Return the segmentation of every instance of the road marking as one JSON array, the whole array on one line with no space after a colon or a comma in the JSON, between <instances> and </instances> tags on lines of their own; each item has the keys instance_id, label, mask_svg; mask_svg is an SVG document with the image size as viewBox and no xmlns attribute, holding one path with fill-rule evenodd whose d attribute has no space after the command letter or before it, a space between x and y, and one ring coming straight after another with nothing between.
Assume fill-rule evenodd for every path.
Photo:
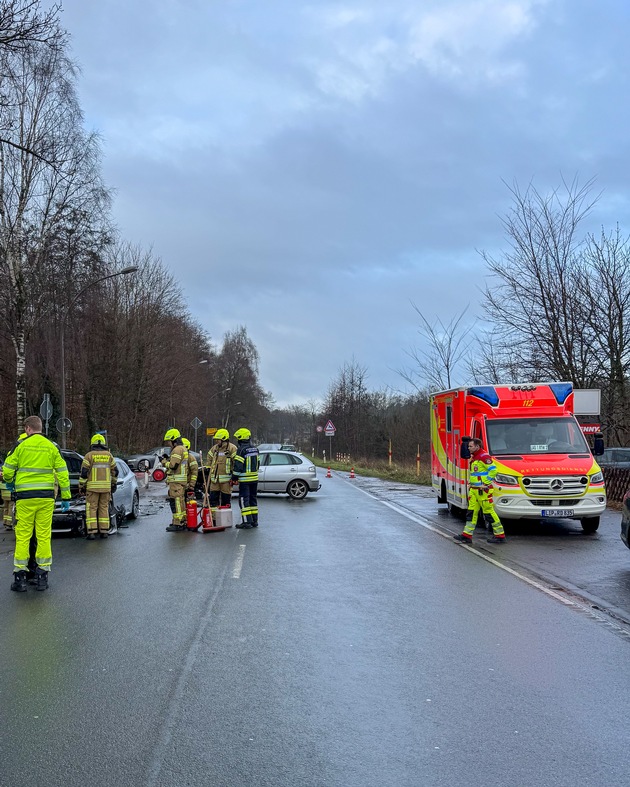
<instances>
[{"instance_id":1,"label":"road marking","mask_svg":"<svg viewBox=\"0 0 630 787\"><path fill-rule=\"evenodd\" d=\"M233 579L239 579L241 574L244 558L246 546L244 543L239 546L239 551L236 557L233 565L232 576Z\"/></svg>"},{"instance_id":2,"label":"road marking","mask_svg":"<svg viewBox=\"0 0 630 787\"><path fill-rule=\"evenodd\" d=\"M582 608L581 606L557 593L543 584L507 566L469 545L461 544L461 547L510 574L549 596L570 607ZM449 540L453 538L452 534L444 531L432 525L425 519L404 509L396 504L380 499L371 493L349 483L354 488L425 528Z\"/></svg>"}]
</instances>

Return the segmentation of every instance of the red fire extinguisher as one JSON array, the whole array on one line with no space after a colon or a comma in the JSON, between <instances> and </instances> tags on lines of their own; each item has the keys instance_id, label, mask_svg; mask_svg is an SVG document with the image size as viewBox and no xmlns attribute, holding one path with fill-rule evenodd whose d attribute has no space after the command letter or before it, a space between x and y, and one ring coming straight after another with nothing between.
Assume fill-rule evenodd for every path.
<instances>
[{"instance_id":1,"label":"red fire extinguisher","mask_svg":"<svg viewBox=\"0 0 630 787\"><path fill-rule=\"evenodd\" d=\"M186 522L188 530L197 530L199 526L197 508L197 502L194 496L188 498L186 504Z\"/></svg>"}]
</instances>

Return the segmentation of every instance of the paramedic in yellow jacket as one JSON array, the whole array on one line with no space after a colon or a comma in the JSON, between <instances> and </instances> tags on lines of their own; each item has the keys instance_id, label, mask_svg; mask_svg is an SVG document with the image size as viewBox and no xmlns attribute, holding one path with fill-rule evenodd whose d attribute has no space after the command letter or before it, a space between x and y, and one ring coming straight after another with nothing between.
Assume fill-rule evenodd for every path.
<instances>
[{"instance_id":1,"label":"paramedic in yellow jacket","mask_svg":"<svg viewBox=\"0 0 630 787\"><path fill-rule=\"evenodd\" d=\"M55 481L57 481L62 499L61 509L66 512L70 506L70 485L67 467L57 447L42 434L42 420L37 416L28 416L23 424L27 438L18 444L6 459L3 469L3 477L10 490L16 493L16 513L14 567L14 580L10 589L19 592L27 591L27 569L29 557L29 542L34 530L37 538L36 561L36 590L41 591L48 589L48 575L52 562L51 534L55 500Z\"/></svg>"},{"instance_id":2,"label":"paramedic in yellow jacket","mask_svg":"<svg viewBox=\"0 0 630 787\"><path fill-rule=\"evenodd\" d=\"M13 530L14 508L13 493L7 488L7 484L3 479L2 472L0 469L0 488L3 506L3 522L5 529L9 531ZM16 444L11 450L12 452L16 446L27 437L26 433L21 433Z\"/></svg>"},{"instance_id":3,"label":"paramedic in yellow jacket","mask_svg":"<svg viewBox=\"0 0 630 787\"><path fill-rule=\"evenodd\" d=\"M87 539L94 540L98 531L101 538L107 538L110 527L109 506L112 495L116 488L118 471L114 458L106 445L106 438L101 434L95 434L91 439L91 449L85 456L82 464L79 481L79 489L81 494L86 493L86 521Z\"/></svg>"},{"instance_id":4,"label":"paramedic in yellow jacket","mask_svg":"<svg viewBox=\"0 0 630 787\"><path fill-rule=\"evenodd\" d=\"M172 523L165 529L171 532L186 531L185 518L185 491L188 484L188 452L183 443L179 430L172 428L165 433L164 441L170 443L171 451L169 457L163 457L167 474L168 494L172 515Z\"/></svg>"},{"instance_id":5,"label":"paramedic in yellow jacket","mask_svg":"<svg viewBox=\"0 0 630 787\"><path fill-rule=\"evenodd\" d=\"M216 513L218 506L231 506L231 492L232 486L231 482L234 464L234 458L237 453L237 446L229 442L230 435L226 428L221 428L215 433L214 438L217 442L211 447L207 454L207 461L210 483L210 505L213 521L216 521Z\"/></svg>"},{"instance_id":6,"label":"paramedic in yellow jacket","mask_svg":"<svg viewBox=\"0 0 630 787\"><path fill-rule=\"evenodd\" d=\"M465 526L462 534L454 536L455 541L466 543L472 543L472 537L478 520L479 512L483 512L486 523L492 526L493 532L493 537L486 540L490 543L501 544L505 542L505 535L503 526L494 508L492 491L493 487L493 481L497 473L497 469L492 458L483 448L481 440L473 437L469 442L469 448L471 455L469 462L469 486L468 507Z\"/></svg>"}]
</instances>

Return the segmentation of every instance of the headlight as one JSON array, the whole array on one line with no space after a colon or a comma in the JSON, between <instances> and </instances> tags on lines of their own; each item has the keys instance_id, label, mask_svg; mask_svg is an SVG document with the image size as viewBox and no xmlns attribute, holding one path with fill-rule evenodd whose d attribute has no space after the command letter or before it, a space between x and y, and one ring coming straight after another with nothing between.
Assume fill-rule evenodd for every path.
<instances>
[{"instance_id":1,"label":"headlight","mask_svg":"<svg viewBox=\"0 0 630 787\"><path fill-rule=\"evenodd\" d=\"M604 478L603 474L600 470L599 472L593 474L590 478L591 485L592 484L599 484L603 482Z\"/></svg>"},{"instance_id":2,"label":"headlight","mask_svg":"<svg viewBox=\"0 0 630 787\"><path fill-rule=\"evenodd\" d=\"M495 477L496 482L503 485L516 486L518 485L518 481L516 477L511 476L503 474L498 473Z\"/></svg>"}]
</instances>

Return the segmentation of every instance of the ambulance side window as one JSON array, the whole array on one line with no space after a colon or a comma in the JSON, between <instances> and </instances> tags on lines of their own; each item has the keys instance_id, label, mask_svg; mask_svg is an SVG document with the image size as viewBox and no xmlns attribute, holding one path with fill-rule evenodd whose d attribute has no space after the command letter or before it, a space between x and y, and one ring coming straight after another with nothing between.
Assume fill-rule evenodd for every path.
<instances>
[{"instance_id":1,"label":"ambulance side window","mask_svg":"<svg viewBox=\"0 0 630 787\"><path fill-rule=\"evenodd\" d=\"M448 433L452 432L452 407L449 405L447 405L446 410L446 432Z\"/></svg>"},{"instance_id":2,"label":"ambulance side window","mask_svg":"<svg viewBox=\"0 0 630 787\"><path fill-rule=\"evenodd\" d=\"M477 421L475 421L473 425L473 434L472 436L477 439L482 439L481 424Z\"/></svg>"}]
</instances>

